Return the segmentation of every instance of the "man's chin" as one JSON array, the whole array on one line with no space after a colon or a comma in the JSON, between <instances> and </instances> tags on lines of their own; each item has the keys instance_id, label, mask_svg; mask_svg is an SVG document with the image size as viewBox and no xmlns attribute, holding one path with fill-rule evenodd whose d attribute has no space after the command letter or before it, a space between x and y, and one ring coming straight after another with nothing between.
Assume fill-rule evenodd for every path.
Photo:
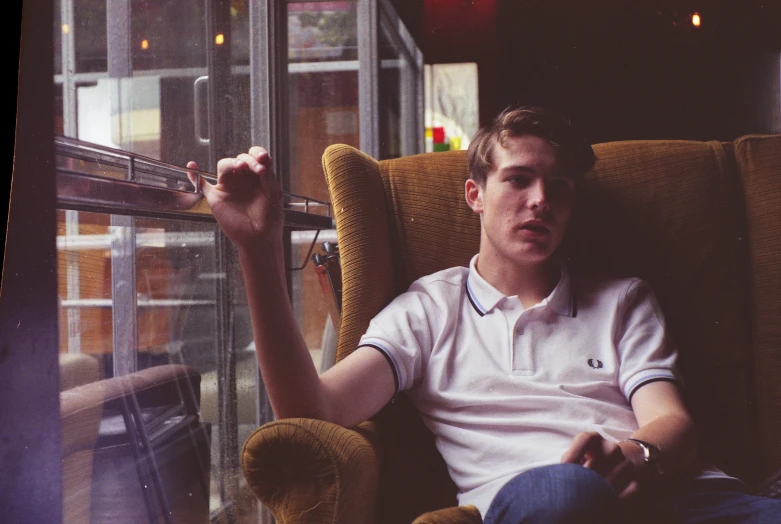
<instances>
[{"instance_id":1,"label":"man's chin","mask_svg":"<svg viewBox=\"0 0 781 524\"><path fill-rule=\"evenodd\" d=\"M555 251L546 247L540 246L535 249L534 247L527 247L525 246L523 250L516 252L513 258L519 265L535 265L544 264L550 261L554 252Z\"/></svg>"}]
</instances>

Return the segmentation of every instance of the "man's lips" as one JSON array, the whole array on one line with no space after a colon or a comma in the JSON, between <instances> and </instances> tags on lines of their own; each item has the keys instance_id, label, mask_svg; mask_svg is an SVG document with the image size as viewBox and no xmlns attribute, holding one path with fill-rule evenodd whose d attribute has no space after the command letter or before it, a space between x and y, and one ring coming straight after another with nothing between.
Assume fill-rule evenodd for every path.
<instances>
[{"instance_id":1,"label":"man's lips","mask_svg":"<svg viewBox=\"0 0 781 524\"><path fill-rule=\"evenodd\" d=\"M519 229L533 233L545 234L550 233L550 229L547 224L543 221L539 220L531 220L521 224Z\"/></svg>"}]
</instances>

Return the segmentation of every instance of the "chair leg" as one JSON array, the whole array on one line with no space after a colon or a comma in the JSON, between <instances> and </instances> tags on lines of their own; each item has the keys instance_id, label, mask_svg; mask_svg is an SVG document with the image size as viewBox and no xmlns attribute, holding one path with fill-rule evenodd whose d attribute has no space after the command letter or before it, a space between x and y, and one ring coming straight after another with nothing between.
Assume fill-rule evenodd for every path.
<instances>
[{"instance_id":1,"label":"chair leg","mask_svg":"<svg viewBox=\"0 0 781 524\"><path fill-rule=\"evenodd\" d=\"M161 513L166 524L173 524L170 508L163 484L158 463L142 418L140 407L134 395L129 395L125 401L125 409L123 413L128 434L138 467L140 479L147 504L147 510L150 515L150 522L156 522L155 514ZM159 504L159 509L154 502L150 505L150 499L153 493L144 487L151 484Z\"/></svg>"}]
</instances>

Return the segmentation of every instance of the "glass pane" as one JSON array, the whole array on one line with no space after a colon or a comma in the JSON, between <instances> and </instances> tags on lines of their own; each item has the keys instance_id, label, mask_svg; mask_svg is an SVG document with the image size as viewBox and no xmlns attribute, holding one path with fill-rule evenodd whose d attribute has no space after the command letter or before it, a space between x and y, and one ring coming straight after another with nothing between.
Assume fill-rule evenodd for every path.
<instances>
[{"instance_id":1,"label":"glass pane","mask_svg":"<svg viewBox=\"0 0 781 524\"><path fill-rule=\"evenodd\" d=\"M401 98L410 87L402 84L404 70L409 68L403 54L396 48L385 24L381 24L381 29L379 35L379 56L380 60L379 79L380 137L380 159L396 158L403 155L402 136L401 132L403 115Z\"/></svg>"},{"instance_id":2,"label":"glass pane","mask_svg":"<svg viewBox=\"0 0 781 524\"><path fill-rule=\"evenodd\" d=\"M288 7L288 25L289 59L290 63L301 62L346 60L357 60L357 24L355 0L344 1L314 1L302 2L290 1Z\"/></svg>"},{"instance_id":3,"label":"glass pane","mask_svg":"<svg viewBox=\"0 0 781 524\"><path fill-rule=\"evenodd\" d=\"M77 354L93 358L97 363L95 370L83 375L62 374L61 389L65 389L111 376L113 372L112 359L113 346L112 342L111 271L110 217L101 214L72 212L59 210L57 216L58 281L60 340L60 354L67 355L64 359L86 361ZM90 362L90 370L94 367Z\"/></svg>"},{"instance_id":4,"label":"glass pane","mask_svg":"<svg viewBox=\"0 0 781 524\"><path fill-rule=\"evenodd\" d=\"M207 145L201 144L196 133L195 118L193 112L196 77L182 73L182 77L155 75L127 78L102 78L89 85L79 85L76 89L76 103L77 137L82 140L124 150L183 166L189 160L196 160L205 167L208 157ZM206 93L203 89L201 109L205 111Z\"/></svg>"},{"instance_id":5,"label":"glass pane","mask_svg":"<svg viewBox=\"0 0 781 524\"><path fill-rule=\"evenodd\" d=\"M96 213L58 211L58 261L60 308L60 341L63 406L89 399L90 417L62 423L65 446L83 445L83 452L65 466L64 490L66 514L82 513L83 521L144 521L150 513L157 515L167 507L176 522L208 522L209 516L225 511L237 516L257 518L257 506L242 478L238 461L224 455L226 448L236 450L256 426L257 369L247 304L235 253L229 253L227 273L217 271L216 226L209 223L122 217L132 225L117 226L118 218ZM126 267L116 261L134 245L136 312L117 303L125 285L132 281ZM218 301L221 286L229 285L228 348L221 356L218 350ZM137 344L128 352L116 351L126 340L114 340L114 331L134 322L137 327ZM118 385L110 380L120 358L133 360L138 372L123 377ZM227 355L235 361L236 386L219 390ZM236 402L238 419L222 431L223 405ZM187 366L188 380L173 380L177 366ZM144 438L148 439L154 460L145 459ZM84 500L84 485L90 486L91 492ZM139 447L134 447L132 436L137 434ZM116 397L105 393L117 388ZM87 470L83 460L93 461Z\"/></svg>"},{"instance_id":6,"label":"glass pane","mask_svg":"<svg viewBox=\"0 0 781 524\"><path fill-rule=\"evenodd\" d=\"M131 4L131 42L133 70L162 70L180 68L206 67L206 48L205 44L206 34L206 20L204 10L205 2L193 2L171 1L162 2L134 1Z\"/></svg>"},{"instance_id":7,"label":"glass pane","mask_svg":"<svg viewBox=\"0 0 781 524\"><path fill-rule=\"evenodd\" d=\"M225 277L216 273L215 225L203 223L137 218L135 222L136 272L139 369L160 362L184 363L196 367L201 374L216 370L215 348L217 280Z\"/></svg>"},{"instance_id":8,"label":"glass pane","mask_svg":"<svg viewBox=\"0 0 781 524\"><path fill-rule=\"evenodd\" d=\"M445 150L468 149L471 137L476 133L478 126L478 69L476 63L458 63L425 65L425 112L426 134L426 152Z\"/></svg>"},{"instance_id":9,"label":"glass pane","mask_svg":"<svg viewBox=\"0 0 781 524\"><path fill-rule=\"evenodd\" d=\"M54 133L57 135L65 135L64 129L63 102L63 90L61 84L56 84L54 87L54 115L55 119L54 124Z\"/></svg>"},{"instance_id":10,"label":"glass pane","mask_svg":"<svg viewBox=\"0 0 781 524\"><path fill-rule=\"evenodd\" d=\"M54 55L58 83L65 85L71 91L62 94L56 113L57 127L64 134L87 141L118 148L181 165L195 159L204 168L208 167L208 124L206 78L206 21L203 2L129 2L130 18L112 22L107 29L107 0L55 0ZM111 63L121 72L127 63L131 74L123 78L108 78L107 72ZM118 46L108 49L107 40L111 35L118 41L128 38L129 50ZM73 38L74 57L70 59L66 49L68 38ZM68 7L72 6L73 24L66 24Z\"/></svg>"},{"instance_id":11,"label":"glass pane","mask_svg":"<svg viewBox=\"0 0 781 524\"><path fill-rule=\"evenodd\" d=\"M325 2L289 2L288 6L290 137L291 149L290 164L290 188L292 192L325 201L330 201L321 164L322 154L328 145L342 143L359 148L358 78L356 1L329 1ZM292 273L292 292L294 309L316 366L321 370L321 357L324 343L335 343L331 335L328 300L321 287L311 261L306 259L315 233L306 231L293 233L291 259L295 267L307 264L303 269ZM336 242L335 231L321 231L314 250L318 252L323 241Z\"/></svg>"},{"instance_id":12,"label":"glass pane","mask_svg":"<svg viewBox=\"0 0 781 524\"><path fill-rule=\"evenodd\" d=\"M54 74L57 75L62 73L62 56L63 34L70 31L70 28L63 25L61 8L59 9L56 1L53 16L54 21L53 28L53 34L54 70Z\"/></svg>"},{"instance_id":13,"label":"glass pane","mask_svg":"<svg viewBox=\"0 0 781 524\"><path fill-rule=\"evenodd\" d=\"M210 485L216 485L215 474L220 470L210 465L212 422L199 414L199 406L215 388L206 387L214 367L215 340L214 225L125 218L131 227L116 226L118 221L109 215L58 210L58 268L61 327L60 344L63 457L63 497L65 520L85 522L157 521L160 515L170 512L175 522L209 522ZM128 258L136 261L137 310L117 302L125 298L123 287L133 280L121 262ZM137 325L137 345L122 353L114 350L129 341L115 339L116 330ZM120 358L129 360L128 366L140 371L112 378ZM128 257L128 248L135 244L135 257Z\"/></svg>"},{"instance_id":14,"label":"glass pane","mask_svg":"<svg viewBox=\"0 0 781 524\"><path fill-rule=\"evenodd\" d=\"M292 253L291 262L296 268L306 264L302 269L293 272L293 304L296 315L314 363L317 369L324 370L324 354L332 360L335 341L334 326L332 316L338 313L333 306L333 295L328 287L323 282L312 261L306 255L313 253L325 254L321 245L326 242L336 245L336 235L334 230L325 230L320 232L314 245L316 231L296 231L291 234ZM333 363L327 359L325 363L326 367Z\"/></svg>"},{"instance_id":15,"label":"glass pane","mask_svg":"<svg viewBox=\"0 0 781 524\"><path fill-rule=\"evenodd\" d=\"M231 64L241 66L249 66L250 62L249 53L250 48L249 13L249 0L232 0L230 8L231 48Z\"/></svg>"},{"instance_id":16,"label":"glass pane","mask_svg":"<svg viewBox=\"0 0 781 524\"><path fill-rule=\"evenodd\" d=\"M103 72L108 71L107 42L107 19L106 0L66 0L62 1L55 1L55 11L66 8L69 4L73 6L73 26L69 28L74 37L75 51L75 66L73 72L78 73Z\"/></svg>"}]
</instances>

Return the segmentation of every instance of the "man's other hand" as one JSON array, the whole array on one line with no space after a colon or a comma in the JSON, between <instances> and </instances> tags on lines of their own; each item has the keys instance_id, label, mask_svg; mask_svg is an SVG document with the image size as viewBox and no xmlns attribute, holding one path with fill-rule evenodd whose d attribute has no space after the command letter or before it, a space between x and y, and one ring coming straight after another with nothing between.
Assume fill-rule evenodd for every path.
<instances>
[{"instance_id":1,"label":"man's other hand","mask_svg":"<svg viewBox=\"0 0 781 524\"><path fill-rule=\"evenodd\" d=\"M621 499L627 499L632 497L637 493L639 485L639 470L628 456L630 448L626 448L627 455L622 447L606 440L599 434L595 432L585 432L577 435L573 440L572 444L562 457L560 462L579 464L603 476L616 491Z\"/></svg>"},{"instance_id":2,"label":"man's other hand","mask_svg":"<svg viewBox=\"0 0 781 524\"><path fill-rule=\"evenodd\" d=\"M249 151L234 158L226 158L219 161L217 167L217 183L213 185L201 177L197 178L193 172L188 173L190 180L205 197L220 227L226 235L240 250L261 249L268 246L269 242L281 244L284 219L282 193L273 171L272 161L267 151L261 147L253 146ZM187 164L188 169L198 170L198 165L192 161Z\"/></svg>"}]
</instances>

